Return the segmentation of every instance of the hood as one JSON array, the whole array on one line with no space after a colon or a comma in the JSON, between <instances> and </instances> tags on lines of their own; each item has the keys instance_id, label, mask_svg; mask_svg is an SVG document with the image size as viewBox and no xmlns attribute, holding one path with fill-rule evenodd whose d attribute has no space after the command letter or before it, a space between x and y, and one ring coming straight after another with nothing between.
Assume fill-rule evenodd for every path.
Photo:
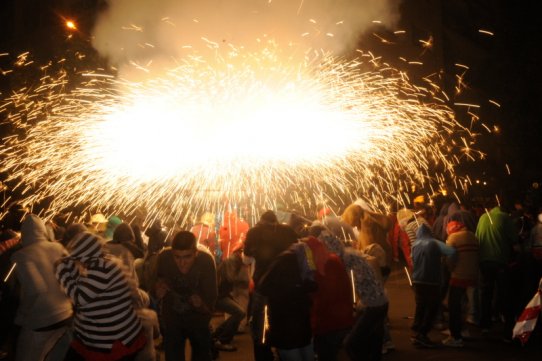
<instances>
[{"instance_id":1,"label":"hood","mask_svg":"<svg viewBox=\"0 0 542 361\"><path fill-rule=\"evenodd\" d=\"M103 247L104 241L98 236L89 232L82 232L77 235L72 241L68 243L67 248L68 252L70 253L70 257L75 258L79 258L104 257Z\"/></svg>"},{"instance_id":2,"label":"hood","mask_svg":"<svg viewBox=\"0 0 542 361\"><path fill-rule=\"evenodd\" d=\"M21 229L21 243L23 247L39 242L49 241L47 229L44 222L36 215L32 214L28 214L22 224Z\"/></svg>"},{"instance_id":3,"label":"hood","mask_svg":"<svg viewBox=\"0 0 542 361\"><path fill-rule=\"evenodd\" d=\"M416 238L419 239L432 239L434 238L431 232L431 229L424 223L420 223L420 225L416 233Z\"/></svg>"}]
</instances>

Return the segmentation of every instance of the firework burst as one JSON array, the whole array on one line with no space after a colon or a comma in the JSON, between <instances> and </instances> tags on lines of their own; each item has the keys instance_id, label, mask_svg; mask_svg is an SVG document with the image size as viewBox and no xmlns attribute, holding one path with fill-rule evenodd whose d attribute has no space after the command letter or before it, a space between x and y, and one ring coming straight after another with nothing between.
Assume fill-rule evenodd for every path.
<instances>
[{"instance_id":1,"label":"firework burst","mask_svg":"<svg viewBox=\"0 0 542 361\"><path fill-rule=\"evenodd\" d=\"M392 204L403 203L404 191L413 184L424 186L438 185L454 179L454 168L464 156L471 157L477 155L468 145L472 137L469 130L459 124L438 86L429 82L425 88L413 85L404 73L376 61L372 56L360 52L355 60L347 60L320 53L303 54L301 58L279 51L278 47L269 44L258 53L231 48L213 57L189 56L160 74L151 71L145 80L133 81L98 72L86 72L70 78L65 71L54 75L45 66L39 86L19 90L5 99L1 110L18 135L7 137L2 148L2 169L25 193L25 202L31 204L47 197L53 199L46 215L52 215L72 205L85 205L89 210L112 209L129 214L142 207L148 211L148 223L157 217L184 223L188 214L221 207L226 199L232 204L244 204L254 208L273 207L278 202L308 207L326 200L347 202L361 196L382 211Z\"/></svg>"}]
</instances>

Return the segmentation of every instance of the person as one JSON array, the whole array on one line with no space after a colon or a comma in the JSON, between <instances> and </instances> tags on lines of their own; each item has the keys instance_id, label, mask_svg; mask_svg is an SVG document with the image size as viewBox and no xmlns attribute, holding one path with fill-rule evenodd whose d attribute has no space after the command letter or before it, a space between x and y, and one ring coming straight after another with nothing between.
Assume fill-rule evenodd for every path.
<instances>
[{"instance_id":1,"label":"person","mask_svg":"<svg viewBox=\"0 0 542 361\"><path fill-rule=\"evenodd\" d=\"M219 244L221 251L222 259L228 258L233 249L244 242L250 225L242 218L238 216L236 209L231 209L224 212L224 216L222 220L222 224L219 230Z\"/></svg>"},{"instance_id":2,"label":"person","mask_svg":"<svg viewBox=\"0 0 542 361\"><path fill-rule=\"evenodd\" d=\"M451 274L449 282L448 304L449 314L449 322L450 336L442 341L445 346L454 347L463 347L462 331L463 325L462 318L462 303L467 294L468 287L475 287L478 281L479 247L475 234L467 228L460 213L456 212L450 216L447 227L447 235L446 244L454 248L457 254L451 267Z\"/></svg>"},{"instance_id":3,"label":"person","mask_svg":"<svg viewBox=\"0 0 542 361\"><path fill-rule=\"evenodd\" d=\"M480 283L481 298L480 302L481 312L480 325L486 334L492 326L492 308L495 286L497 290L496 303L498 311L504 316L504 339L511 340L514 322L513 315L513 306L509 292L511 284L508 266L512 258L512 253L514 248L518 249L518 233L511 217L506 213L502 211L499 205L495 205L492 209L481 216L478 223L475 234L479 241Z\"/></svg>"},{"instance_id":4,"label":"person","mask_svg":"<svg viewBox=\"0 0 542 361\"><path fill-rule=\"evenodd\" d=\"M104 246L105 251L120 259L125 267L127 268L128 272L135 281L137 286L139 286L138 276L135 269L135 259L139 259L144 257L144 251L138 247L135 242L135 236L131 226L126 223L122 223L116 226L112 236L112 240L108 241Z\"/></svg>"},{"instance_id":5,"label":"person","mask_svg":"<svg viewBox=\"0 0 542 361\"><path fill-rule=\"evenodd\" d=\"M121 261L110 255L104 251L104 240L97 235L87 232L77 234L67 245L69 255L58 260L56 267L56 278L75 307L75 317L73 337L66 360L98 360L102 361L135 360L140 350L144 349L147 339L136 311L142 304L134 282L121 266Z\"/></svg>"},{"instance_id":6,"label":"person","mask_svg":"<svg viewBox=\"0 0 542 361\"><path fill-rule=\"evenodd\" d=\"M51 242L48 238L45 223L36 215L30 214L25 217L21 227L21 248L11 255L11 260L15 265L15 275L21 290L16 316L15 323L21 327L16 347L16 360L43 360L48 356L52 359L62 359L68 348L67 337L67 333L70 326L73 313L72 306L69 299L60 287L55 277L54 264L56 260L67 255L65 248L59 242Z\"/></svg>"},{"instance_id":7,"label":"person","mask_svg":"<svg viewBox=\"0 0 542 361\"><path fill-rule=\"evenodd\" d=\"M436 347L436 344L428 338L427 334L431 329L435 320L440 302L440 286L442 281L441 264L441 260L442 256L451 257L455 256L455 249L434 238L428 225L422 222L417 231L415 239L412 245L412 256L413 264L412 281L415 293L415 301L416 305L413 325L411 327L415 334L410 339L415 346L431 348Z\"/></svg>"},{"instance_id":8,"label":"person","mask_svg":"<svg viewBox=\"0 0 542 361\"><path fill-rule=\"evenodd\" d=\"M214 229L215 223L215 215L209 212L205 212L200 218L200 221L191 227L190 231L195 235L198 243L208 248L212 255L217 256L217 240L216 233Z\"/></svg>"},{"instance_id":9,"label":"person","mask_svg":"<svg viewBox=\"0 0 542 361\"><path fill-rule=\"evenodd\" d=\"M356 248L369 257L374 258L373 268L377 277L384 287L391 270L391 264L393 253L390 242L388 244L388 233L391 229L391 222L388 216L371 211L366 203L360 199L346 208L342 216L343 219L358 230L357 244ZM392 341L388 326L385 322L384 331L384 340L382 352L385 354L390 350L394 350L395 347Z\"/></svg>"},{"instance_id":10,"label":"person","mask_svg":"<svg viewBox=\"0 0 542 361\"><path fill-rule=\"evenodd\" d=\"M529 240L526 246L526 250L530 253L533 261L533 273L532 278L538 280L542 278L542 212L538 212L537 218L535 226L531 229L530 233Z\"/></svg>"},{"instance_id":11,"label":"person","mask_svg":"<svg viewBox=\"0 0 542 361\"><path fill-rule=\"evenodd\" d=\"M314 273L317 289L312 294L311 322L312 326L314 348L319 360L336 361L344 339L353 325L353 297L351 281L344 264L337 254L330 252L322 241L317 238L326 228L321 226L309 227L309 236L300 240L309 246L312 253L316 269Z\"/></svg>"},{"instance_id":12,"label":"person","mask_svg":"<svg viewBox=\"0 0 542 361\"><path fill-rule=\"evenodd\" d=\"M210 252L198 248L196 237L190 231L179 231L173 238L171 247L165 249L158 255L157 268L157 279L153 289L156 298L160 299L162 303L161 315L163 327L163 338L166 361L174 361L185 360L185 344L188 339L191 346L193 360L208 361L212 359L211 350L212 342L210 328L210 323L217 297L217 278L215 262Z\"/></svg>"},{"instance_id":13,"label":"person","mask_svg":"<svg viewBox=\"0 0 542 361\"><path fill-rule=\"evenodd\" d=\"M136 264L135 260L141 260L144 255L143 249L135 243L136 237L132 227L126 223L121 223L115 229L113 233L113 239L105 243L104 250L108 253L121 260L124 270L131 279L141 300L140 305L136 311L141 321L147 340L146 346L140 351L136 361L145 360L155 359L154 336L159 334L158 318L156 312L149 308L151 301L149 296L146 291L140 288L140 283L136 268Z\"/></svg>"},{"instance_id":14,"label":"person","mask_svg":"<svg viewBox=\"0 0 542 361\"><path fill-rule=\"evenodd\" d=\"M17 283L13 274L12 267L16 267L9 262L12 254L19 250L20 244L20 235L1 224L0 241L0 280L3 280L0 283L0 318L3 322L0 322L0 360L9 357L8 347L12 342L13 338L16 333L13 321L17 308L19 291Z\"/></svg>"},{"instance_id":15,"label":"person","mask_svg":"<svg viewBox=\"0 0 542 361\"><path fill-rule=\"evenodd\" d=\"M238 302L234 299L233 294L235 288L240 287L248 291L249 283L249 273L243 262L242 254L243 250L240 244L232 252L230 256L223 261L218 268L218 298L216 304L216 310L224 312L228 314L228 318L218 325L213 334L214 344L217 349L223 351L235 351L238 349L232 343L234 336L238 330L241 323L246 316L246 312Z\"/></svg>"},{"instance_id":16,"label":"person","mask_svg":"<svg viewBox=\"0 0 542 361\"><path fill-rule=\"evenodd\" d=\"M386 215L373 212L368 209L364 209L360 204L367 206L364 202L358 202L359 204L353 204L347 207L343 213L342 218L346 223L358 230L357 245L358 249L363 250L369 247L373 247L377 246L383 253L379 260L381 267L386 268L390 267L393 255L390 243L388 243L387 237L392 225L390 220Z\"/></svg>"},{"instance_id":17,"label":"person","mask_svg":"<svg viewBox=\"0 0 542 361\"><path fill-rule=\"evenodd\" d=\"M252 277L255 288L252 295L250 314L251 322L250 326L252 335L254 356L256 361L271 361L274 357L268 342L264 342L262 335L263 335L265 315L264 311L266 302L265 298L258 289L259 282L275 258L293 244L297 242L297 235L291 227L278 223L278 219L273 211L268 210L262 214L258 223L248 231L243 247L245 256L251 257L255 260L254 271Z\"/></svg>"},{"instance_id":18,"label":"person","mask_svg":"<svg viewBox=\"0 0 542 361\"><path fill-rule=\"evenodd\" d=\"M312 341L311 316L311 293L316 290L316 283L313 272L315 271L312 255L307 245L303 243L295 243L275 258L265 273L260 279L257 285L259 292L267 298L269 329L263 331L268 338L271 346L276 348L282 361L314 361L314 355Z\"/></svg>"},{"instance_id":19,"label":"person","mask_svg":"<svg viewBox=\"0 0 542 361\"><path fill-rule=\"evenodd\" d=\"M382 350L384 335L384 325L389 303L386 293L375 272L362 253L351 247L345 247L341 240L331 232L320 232L319 238L323 241L329 251L338 255L352 276L353 288L357 302L357 310L353 327L344 340L345 349L351 360L360 360L365 359L379 361L382 357Z\"/></svg>"}]
</instances>

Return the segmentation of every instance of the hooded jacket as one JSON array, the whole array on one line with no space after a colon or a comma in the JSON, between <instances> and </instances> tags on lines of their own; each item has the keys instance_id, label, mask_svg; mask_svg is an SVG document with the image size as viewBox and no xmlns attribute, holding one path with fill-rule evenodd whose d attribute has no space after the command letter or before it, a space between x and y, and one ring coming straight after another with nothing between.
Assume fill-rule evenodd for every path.
<instances>
[{"instance_id":1,"label":"hooded jacket","mask_svg":"<svg viewBox=\"0 0 542 361\"><path fill-rule=\"evenodd\" d=\"M381 283L367 259L362 253L357 250L344 246L344 244L328 230L323 230L318 237L326 246L330 252L335 253L343 262L349 276L353 275L354 290L357 298L361 301L362 305L366 307L377 307L382 306L388 303L388 298Z\"/></svg>"},{"instance_id":2,"label":"hooded jacket","mask_svg":"<svg viewBox=\"0 0 542 361\"><path fill-rule=\"evenodd\" d=\"M93 234L85 232L75 237L68 245L69 257L62 258L56 267L56 276L77 309L75 316L74 329L75 337L88 348L106 353L111 351L115 343L119 341L125 346L130 344L140 334L142 326L134 308L134 300L136 296L135 286L121 268L120 261L107 256L103 249L103 240Z\"/></svg>"},{"instance_id":3,"label":"hooded jacket","mask_svg":"<svg viewBox=\"0 0 542 361\"><path fill-rule=\"evenodd\" d=\"M72 316L72 308L69 298L64 294L55 277L54 263L68 253L60 243L49 241L45 224L38 216L31 214L24 219L21 229L21 249L13 254L11 258L12 262L16 263L15 273L20 284L21 290L20 301L15 320L15 324L35 330L50 326L65 320Z\"/></svg>"},{"instance_id":4,"label":"hooded jacket","mask_svg":"<svg viewBox=\"0 0 542 361\"><path fill-rule=\"evenodd\" d=\"M419 227L416 234L416 238L412 246L412 254L413 266L412 279L413 283L427 284L432 285L440 285L441 281L441 260L442 256L453 257L456 252L454 248L446 245L432 236L430 228L427 224L423 223Z\"/></svg>"}]
</instances>

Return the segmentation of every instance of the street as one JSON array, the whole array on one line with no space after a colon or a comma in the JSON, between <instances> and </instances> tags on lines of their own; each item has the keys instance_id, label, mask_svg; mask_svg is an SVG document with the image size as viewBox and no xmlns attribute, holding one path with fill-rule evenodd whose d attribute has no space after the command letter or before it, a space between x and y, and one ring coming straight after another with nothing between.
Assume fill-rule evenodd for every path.
<instances>
[{"instance_id":1,"label":"street","mask_svg":"<svg viewBox=\"0 0 542 361\"><path fill-rule=\"evenodd\" d=\"M494 330L487 335L482 335L480 329L473 325L467 325L472 338L465 339L465 347L457 349L441 347L436 349L422 349L414 347L410 341L411 332L410 327L414 310L414 296L402 267L396 265L388 281L386 286L390 300L389 316L392 339L396 349L383 356L384 361L395 361L414 360L418 361L431 360L445 361L449 360L474 361L504 361L508 360L537 361L542 360L542 336L540 330L531 336L531 340L524 348L517 343L507 344L501 340L499 332L500 324L496 325ZM248 361L253 360L251 339L249 332L235 336L234 342L239 350L235 352L220 352L219 361ZM439 331L433 330L429 336L434 341L439 341L447 337ZM347 361L348 359L345 355L341 355L340 361Z\"/></svg>"}]
</instances>

